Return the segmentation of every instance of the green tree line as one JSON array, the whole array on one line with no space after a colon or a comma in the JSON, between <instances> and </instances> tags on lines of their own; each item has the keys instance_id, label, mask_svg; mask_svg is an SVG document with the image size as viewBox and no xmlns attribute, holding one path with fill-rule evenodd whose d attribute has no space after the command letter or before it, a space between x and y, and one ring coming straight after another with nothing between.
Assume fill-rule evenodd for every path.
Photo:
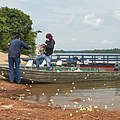
<instances>
[{"instance_id":1,"label":"green tree line","mask_svg":"<svg viewBox=\"0 0 120 120\"><path fill-rule=\"evenodd\" d=\"M19 34L21 36L21 40L22 40L29 45L33 46L32 47L32 49L28 50L30 51L24 50L21 52L24 54L30 54L34 53L35 49L35 41L36 33L32 31L32 19L31 21L30 16L24 13L20 10L16 9L11 9L7 7L1 7L0 10L0 49L7 52L9 48L8 44L10 41L10 40L14 39L16 34Z\"/></svg>"},{"instance_id":2,"label":"green tree line","mask_svg":"<svg viewBox=\"0 0 120 120\"><path fill-rule=\"evenodd\" d=\"M116 48L111 48L113 49L101 49L87 50L73 51L59 50L55 50L54 53L120 53L120 49Z\"/></svg>"}]
</instances>

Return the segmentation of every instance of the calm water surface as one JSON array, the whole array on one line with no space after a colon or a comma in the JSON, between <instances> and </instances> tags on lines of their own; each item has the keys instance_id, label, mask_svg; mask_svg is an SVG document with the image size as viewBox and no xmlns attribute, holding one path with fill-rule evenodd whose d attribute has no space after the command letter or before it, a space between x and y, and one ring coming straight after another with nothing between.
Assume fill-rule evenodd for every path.
<instances>
[{"instance_id":1,"label":"calm water surface","mask_svg":"<svg viewBox=\"0 0 120 120\"><path fill-rule=\"evenodd\" d=\"M30 87L26 90L22 91L20 91L26 95L26 96L24 100L25 102L36 103L49 103L50 101L54 101L53 104L54 107L57 103L58 104L62 107L75 108L81 105L81 106L86 107L90 105L103 109L114 110L120 110L120 81L99 81L101 82L92 81L90 82L84 82L65 84L35 84L29 85Z\"/></svg>"}]
</instances>

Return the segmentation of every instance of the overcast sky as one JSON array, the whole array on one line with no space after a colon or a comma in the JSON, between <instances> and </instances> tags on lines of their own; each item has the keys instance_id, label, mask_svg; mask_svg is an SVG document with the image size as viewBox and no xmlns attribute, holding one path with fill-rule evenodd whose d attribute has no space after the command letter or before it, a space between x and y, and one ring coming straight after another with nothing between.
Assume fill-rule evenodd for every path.
<instances>
[{"instance_id":1,"label":"overcast sky","mask_svg":"<svg viewBox=\"0 0 120 120\"><path fill-rule=\"evenodd\" d=\"M38 39L42 44L45 40L45 35L47 32L51 32L54 36L54 38L56 42L55 49L72 50L101 49L116 48L120 48L120 0L0 0L0 7L2 7L6 6L10 8L16 8L23 11L26 15L27 13L33 21L33 29L34 31L39 30L43 30L43 33L38 35L37 41Z\"/></svg>"}]
</instances>

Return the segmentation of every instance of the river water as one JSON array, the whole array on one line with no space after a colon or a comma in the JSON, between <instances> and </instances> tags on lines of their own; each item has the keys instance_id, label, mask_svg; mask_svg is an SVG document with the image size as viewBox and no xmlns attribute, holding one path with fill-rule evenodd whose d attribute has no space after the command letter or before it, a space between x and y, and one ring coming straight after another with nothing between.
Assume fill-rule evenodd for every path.
<instances>
[{"instance_id":1,"label":"river water","mask_svg":"<svg viewBox=\"0 0 120 120\"><path fill-rule=\"evenodd\" d=\"M23 101L33 103L38 103L36 104L43 103L52 103L53 106L60 105L61 107L76 108L81 107L79 106L85 107L92 106L96 108L111 110L120 110L120 81L92 81L90 82L84 82L65 84L33 84L28 86L30 87L26 90L22 91L20 91L26 95L26 96Z\"/></svg>"}]
</instances>

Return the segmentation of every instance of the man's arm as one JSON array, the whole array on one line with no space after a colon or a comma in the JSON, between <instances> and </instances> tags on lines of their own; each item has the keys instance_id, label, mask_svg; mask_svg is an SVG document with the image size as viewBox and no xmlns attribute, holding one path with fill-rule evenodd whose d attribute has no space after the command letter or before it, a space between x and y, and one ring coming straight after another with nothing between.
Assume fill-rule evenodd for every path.
<instances>
[{"instance_id":1,"label":"man's arm","mask_svg":"<svg viewBox=\"0 0 120 120\"><path fill-rule=\"evenodd\" d=\"M27 49L30 49L32 47L30 46L29 46L25 43L22 41L21 42L21 46Z\"/></svg>"}]
</instances>

